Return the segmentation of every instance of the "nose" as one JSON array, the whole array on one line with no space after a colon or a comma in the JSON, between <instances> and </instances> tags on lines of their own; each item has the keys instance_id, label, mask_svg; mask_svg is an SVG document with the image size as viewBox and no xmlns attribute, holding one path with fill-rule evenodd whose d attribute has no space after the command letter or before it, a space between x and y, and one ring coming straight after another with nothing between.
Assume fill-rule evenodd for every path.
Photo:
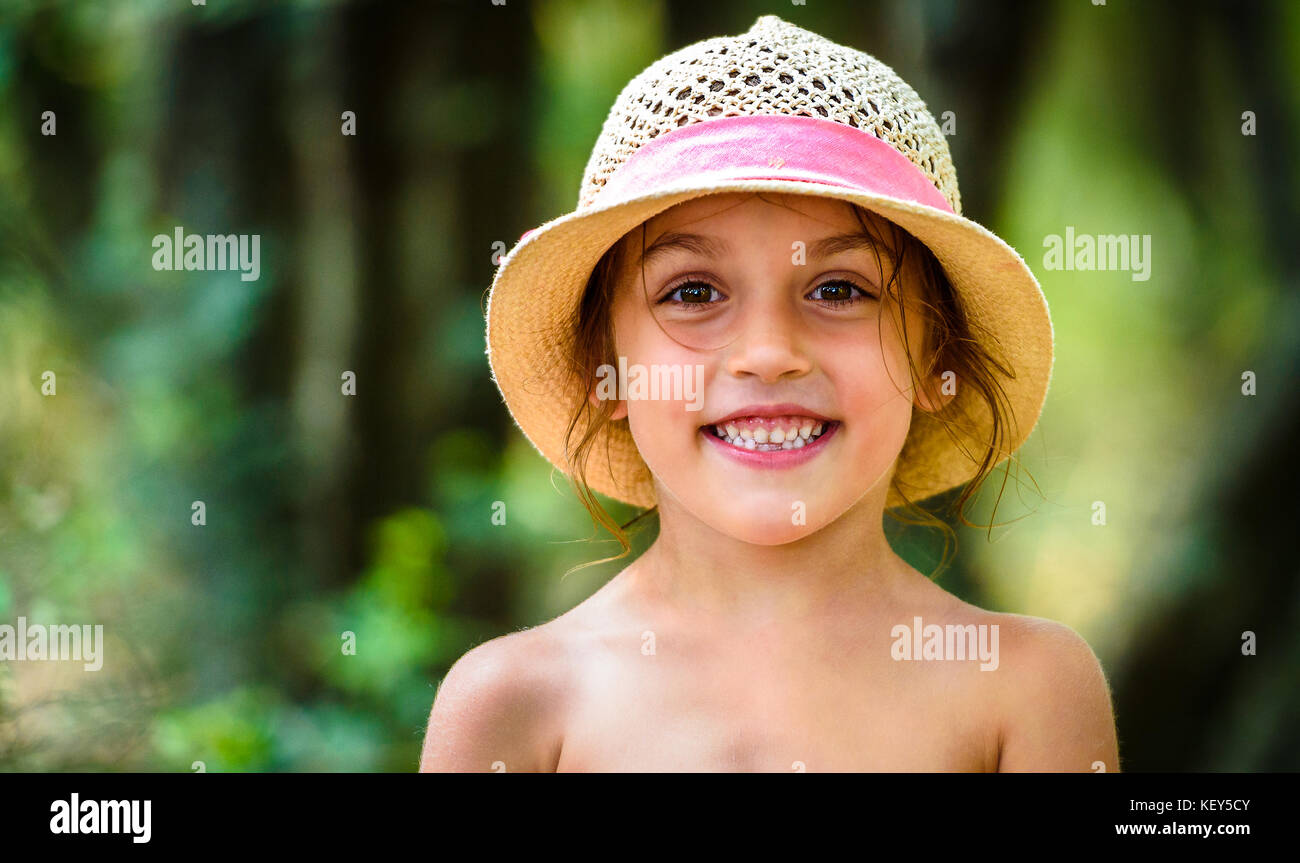
<instances>
[{"instance_id":1,"label":"nose","mask_svg":"<svg viewBox=\"0 0 1300 863\"><path fill-rule=\"evenodd\" d=\"M755 376L765 383L774 383L784 378L799 377L811 371L812 363L806 350L806 338L797 310L791 307L789 302L774 297L763 301L752 303L749 308L743 311L736 339L729 346L725 366L729 373L738 377Z\"/></svg>"}]
</instances>

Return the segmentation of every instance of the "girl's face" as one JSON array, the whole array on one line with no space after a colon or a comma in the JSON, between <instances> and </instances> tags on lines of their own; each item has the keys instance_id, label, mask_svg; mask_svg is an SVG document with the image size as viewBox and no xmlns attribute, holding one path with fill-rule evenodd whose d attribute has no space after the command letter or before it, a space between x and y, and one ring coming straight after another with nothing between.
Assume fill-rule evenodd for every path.
<instances>
[{"instance_id":1,"label":"girl's face","mask_svg":"<svg viewBox=\"0 0 1300 863\"><path fill-rule=\"evenodd\" d=\"M830 523L866 497L882 512L892 470L909 430L914 396L897 306L881 293L893 267L887 249L878 250L846 238L863 230L847 203L813 197L732 193L695 199L665 211L645 224L645 258L640 227L625 237L623 264L617 276L612 313L620 374L626 363L628 389L613 418L627 417L637 448L654 475L662 512L678 506L722 533L745 542L768 545L791 542ZM909 299L906 334L919 365L924 326ZM908 296L910 267L905 267L898 286Z\"/></svg>"}]
</instances>

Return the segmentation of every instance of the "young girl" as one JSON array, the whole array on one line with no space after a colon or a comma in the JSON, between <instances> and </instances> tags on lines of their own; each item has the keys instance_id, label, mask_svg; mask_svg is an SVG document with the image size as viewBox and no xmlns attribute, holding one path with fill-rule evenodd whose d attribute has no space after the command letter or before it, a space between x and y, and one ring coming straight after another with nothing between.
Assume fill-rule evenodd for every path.
<instances>
[{"instance_id":1,"label":"young girl","mask_svg":"<svg viewBox=\"0 0 1300 863\"><path fill-rule=\"evenodd\" d=\"M466 653L444 678L434 701L421 763L423 771L1116 771L1120 765L1107 682L1089 645L1065 625L1019 615L987 612L954 598L892 552L883 530L885 510L903 514L936 493L964 484L962 503L1031 432L1046 394L1052 360L1052 331L1043 294L1020 256L987 230L963 217L947 142L917 94L876 59L765 15L747 33L700 42L655 62L620 93L589 162L577 210L524 235L497 272L488 312L488 351L495 380L521 429L542 454L570 475L584 505L629 549L624 529L599 506L594 491L658 512L659 534L651 547L586 601L551 622L489 641Z\"/></svg>"}]
</instances>

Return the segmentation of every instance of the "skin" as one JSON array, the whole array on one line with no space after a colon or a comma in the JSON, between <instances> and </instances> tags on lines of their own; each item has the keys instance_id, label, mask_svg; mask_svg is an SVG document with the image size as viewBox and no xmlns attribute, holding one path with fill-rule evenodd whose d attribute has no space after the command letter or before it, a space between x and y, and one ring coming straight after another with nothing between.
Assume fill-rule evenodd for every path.
<instances>
[{"instance_id":1,"label":"skin","mask_svg":"<svg viewBox=\"0 0 1300 863\"><path fill-rule=\"evenodd\" d=\"M630 363L704 365L704 409L687 411L683 401L621 401L614 418L625 418L655 481L660 503L660 536L649 550L580 605L548 623L488 641L463 655L444 678L432 707L420 771L1087 771L1118 771L1117 741L1109 690L1099 662L1087 643L1066 625L1022 615L990 613L955 598L894 554L883 533L883 514L890 479L914 410L935 410L933 380L914 387L903 344L922 345L919 315L909 314L904 328L895 303L879 296L882 274L871 251L853 250L799 264L792 261L792 243L861 229L846 204L813 197L731 194L694 199L660 214L646 224L646 247L671 230L724 238L732 248L716 258L682 248L652 257L643 271L625 262L618 277L613 312L616 348ZM700 426L748 404L795 402L843 423L814 459L780 472L735 463L700 433ZM920 616L925 624L998 626L998 667L982 671L978 660L908 662L894 659L892 628ZM669 338L695 332L650 303L686 273L704 279L733 305L725 345L702 351ZM833 307L817 300L859 292L818 286L846 277L865 290L859 302ZM632 264L641 254L641 231L624 239ZM802 524L790 514L796 500L805 506ZM914 275L903 266L903 295Z\"/></svg>"}]
</instances>

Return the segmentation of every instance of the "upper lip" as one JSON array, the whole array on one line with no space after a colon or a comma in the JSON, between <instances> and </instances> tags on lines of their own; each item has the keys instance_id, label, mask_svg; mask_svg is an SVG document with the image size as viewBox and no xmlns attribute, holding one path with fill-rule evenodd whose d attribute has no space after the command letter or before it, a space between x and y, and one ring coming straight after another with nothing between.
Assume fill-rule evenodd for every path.
<instances>
[{"instance_id":1,"label":"upper lip","mask_svg":"<svg viewBox=\"0 0 1300 863\"><path fill-rule=\"evenodd\" d=\"M786 416L795 416L808 417L826 423L832 422L832 419L798 404L792 403L780 403L763 405L759 404L751 405L740 408L725 416L711 421L706 425L714 425L724 423L728 421L748 417L762 417L766 418Z\"/></svg>"}]
</instances>

